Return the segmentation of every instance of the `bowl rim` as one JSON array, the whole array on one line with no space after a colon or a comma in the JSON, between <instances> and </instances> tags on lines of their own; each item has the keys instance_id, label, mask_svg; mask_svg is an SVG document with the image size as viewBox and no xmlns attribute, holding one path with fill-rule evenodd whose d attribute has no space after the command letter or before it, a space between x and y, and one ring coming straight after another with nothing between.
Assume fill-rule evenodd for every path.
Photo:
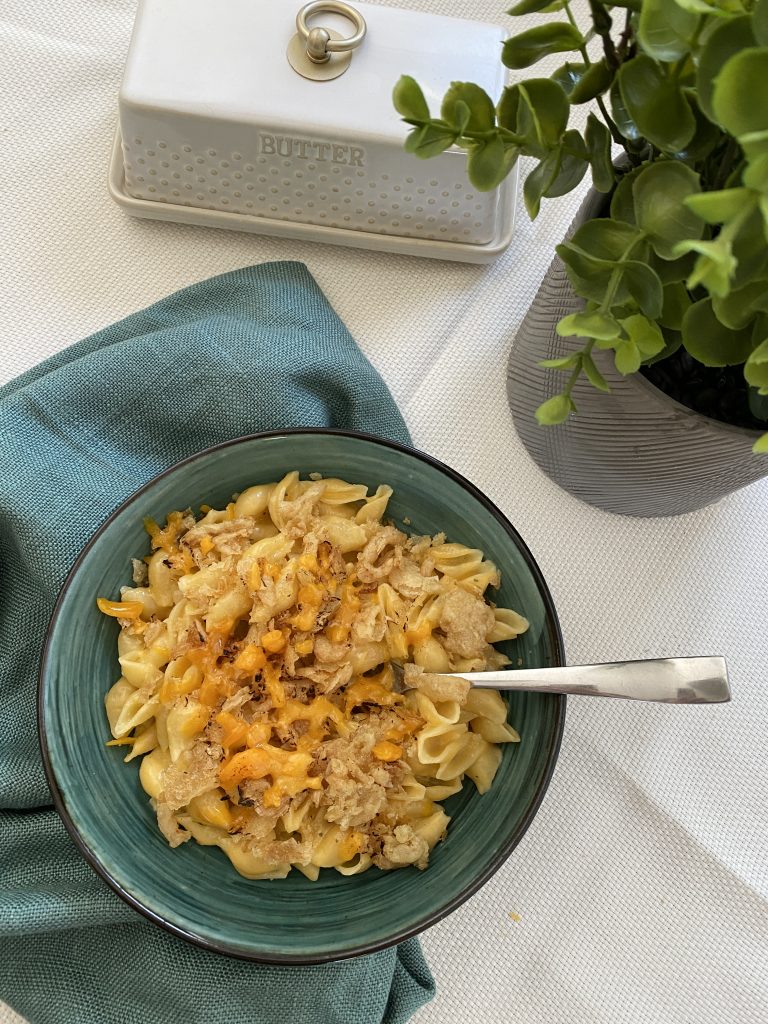
<instances>
[{"instance_id":1,"label":"bowl rim","mask_svg":"<svg viewBox=\"0 0 768 1024\"><path fill-rule=\"evenodd\" d=\"M44 770L55 808L76 848L90 866L120 898L147 919L170 933L209 951L241 960L287 966L302 966L336 962L382 951L415 936L444 919L477 892L499 869L522 839L536 815L551 781L557 763L564 730L567 698L558 694L553 733L545 771L520 821L483 871L451 899L413 924L381 940L358 944L342 951L311 954L268 954L250 951L199 935L165 918L161 913L146 906L108 871L80 833L66 807L49 752L44 711L51 643L64 600L76 575L97 540L119 516L158 481L183 467L224 449L248 442L278 437L319 434L341 436L389 448L417 459L447 475L472 495L500 524L517 546L539 589L547 614L548 629L555 656L555 664L565 665L565 647L555 605L543 575L532 553L514 526L494 503L468 479L441 461L409 445L363 432L330 427L300 427L253 433L207 447L173 464L154 476L125 499L96 529L78 555L62 585L47 626L38 676L37 697L37 717L38 735Z\"/></svg>"}]
</instances>

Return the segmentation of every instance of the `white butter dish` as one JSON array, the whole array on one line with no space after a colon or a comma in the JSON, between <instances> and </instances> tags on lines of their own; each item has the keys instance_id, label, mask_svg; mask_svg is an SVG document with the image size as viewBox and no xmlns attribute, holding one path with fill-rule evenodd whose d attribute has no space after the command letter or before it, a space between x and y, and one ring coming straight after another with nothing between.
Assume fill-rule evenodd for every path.
<instances>
[{"instance_id":1,"label":"white butter dish","mask_svg":"<svg viewBox=\"0 0 768 1024\"><path fill-rule=\"evenodd\" d=\"M364 18L365 38L348 54L333 53L325 68L308 63L297 73L286 54L292 44L294 61L306 60L307 40L295 31L299 0L229 0L223 5L205 0L140 0L119 100L120 127L110 169L110 192L133 215L447 259L487 263L504 250L511 241L516 174L493 193L477 193L467 179L465 153L455 148L424 162L402 150L407 129L392 106L391 91L400 74L411 74L421 84L433 111L452 80L475 81L492 96L499 96L505 75L498 54L504 31L487 24L359 3L352 4L353 15ZM309 30L319 25L329 30L327 49L353 35L358 25L328 9L337 5L318 3Z\"/></svg>"}]
</instances>

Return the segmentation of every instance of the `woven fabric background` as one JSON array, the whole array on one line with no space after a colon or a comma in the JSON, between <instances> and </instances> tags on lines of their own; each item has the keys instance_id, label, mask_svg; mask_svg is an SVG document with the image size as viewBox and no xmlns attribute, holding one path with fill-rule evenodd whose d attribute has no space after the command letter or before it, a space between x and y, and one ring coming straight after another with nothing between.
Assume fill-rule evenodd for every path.
<instances>
[{"instance_id":1,"label":"woven fabric background","mask_svg":"<svg viewBox=\"0 0 768 1024\"><path fill-rule=\"evenodd\" d=\"M572 698L558 772L534 824L505 867L466 905L423 936L423 946L438 984L438 997L413 1018L419 1024L763 1024L768 1004L768 756L765 743L768 580L768 482L757 484L700 513L663 521L636 520L600 513L567 496L535 469L513 431L505 394L506 363L514 334L580 198L579 193L547 204L533 225L520 207L512 250L486 269L129 219L107 198L106 170L115 122L116 97L135 7L134 0L4 0L0 8L0 282L0 380L9 379L52 353L187 284L262 260L302 259L394 394L417 446L448 462L482 488L510 517L532 548L553 591L572 663L661 655L724 653L731 667L734 701L728 706L686 709ZM406 0L409 7L504 22L501 0ZM61 1024L72 1021L62 1000Z\"/></svg>"}]
</instances>

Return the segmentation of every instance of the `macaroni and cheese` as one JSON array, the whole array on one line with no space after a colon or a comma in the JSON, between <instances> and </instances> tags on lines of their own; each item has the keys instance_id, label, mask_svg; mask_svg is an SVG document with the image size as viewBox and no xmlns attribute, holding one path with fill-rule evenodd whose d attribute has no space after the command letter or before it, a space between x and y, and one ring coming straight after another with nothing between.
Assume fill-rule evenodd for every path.
<instances>
[{"instance_id":1,"label":"macaroni and cheese","mask_svg":"<svg viewBox=\"0 0 768 1024\"><path fill-rule=\"evenodd\" d=\"M500 582L496 567L478 550L447 542L444 536L409 536L384 519L392 489L384 484L370 495L366 486L290 472L280 482L249 487L221 511L202 506L200 519L188 511L171 511L163 527L147 519L152 554L134 562L134 586L123 587L118 601L98 599L99 610L119 621L118 655L122 674L104 699L114 744L127 746L126 762L140 757L140 781L155 807L160 830L173 847L191 839L221 848L247 878L282 878L294 867L314 881L323 867L351 875L375 867L426 866L431 848L444 837L449 819L440 803L470 779L482 794L490 786L501 759L500 744L520 739L506 721L506 706L496 690L480 690L440 674L500 667L509 661L491 645L521 634L529 624L513 610L494 607L483 594ZM393 667L405 664L405 687Z\"/></svg>"}]
</instances>

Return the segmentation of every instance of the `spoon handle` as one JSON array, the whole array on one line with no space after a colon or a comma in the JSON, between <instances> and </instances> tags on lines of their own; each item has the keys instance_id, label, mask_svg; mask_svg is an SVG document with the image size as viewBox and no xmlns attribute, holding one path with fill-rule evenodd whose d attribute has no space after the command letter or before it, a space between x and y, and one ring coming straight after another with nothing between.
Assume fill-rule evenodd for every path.
<instances>
[{"instance_id":1,"label":"spoon handle","mask_svg":"<svg viewBox=\"0 0 768 1024\"><path fill-rule=\"evenodd\" d=\"M611 697L679 704L698 704L728 702L731 698L726 662L722 656L638 660L590 665L464 673L453 673L455 677L469 680L475 687Z\"/></svg>"}]
</instances>

